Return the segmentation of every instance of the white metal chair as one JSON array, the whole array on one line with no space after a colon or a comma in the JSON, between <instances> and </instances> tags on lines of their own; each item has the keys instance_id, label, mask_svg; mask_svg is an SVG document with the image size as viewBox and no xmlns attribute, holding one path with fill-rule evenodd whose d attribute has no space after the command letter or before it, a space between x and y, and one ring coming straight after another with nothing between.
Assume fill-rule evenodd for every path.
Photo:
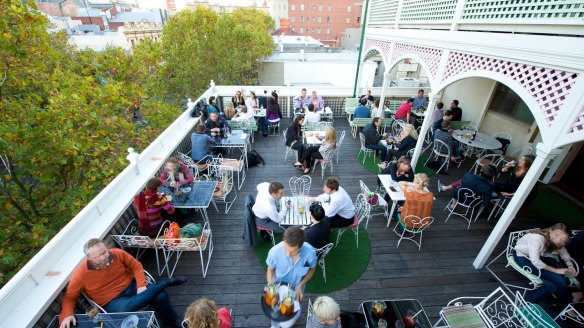
<instances>
[{"instance_id":1,"label":"white metal chair","mask_svg":"<svg viewBox=\"0 0 584 328\"><path fill-rule=\"evenodd\" d=\"M190 168L193 172L192 172L195 179L199 176L200 173L206 170L209 163L209 160L206 158L200 160L196 162L188 155L192 152L190 151L186 154L177 151L177 154L181 162L182 162Z\"/></svg>"},{"instance_id":2,"label":"white metal chair","mask_svg":"<svg viewBox=\"0 0 584 328\"><path fill-rule=\"evenodd\" d=\"M193 238L158 238L164 245L164 255L165 265L169 277L172 277L175 271L177 265L183 252L199 252L203 277L205 279L214 248L212 238L212 232L209 223L205 221L203 228L203 232L201 236ZM171 269L171 263L172 259L176 254L176 258L174 264ZM205 252L207 253L205 260Z\"/></svg>"},{"instance_id":3,"label":"white metal chair","mask_svg":"<svg viewBox=\"0 0 584 328\"><path fill-rule=\"evenodd\" d=\"M219 165L223 166L227 169L231 170L233 172L237 172L237 185L238 189L241 189L243 183L246 177L245 164L245 160L242 154L239 159L223 158L220 153L217 157L215 157L208 162L211 165Z\"/></svg>"},{"instance_id":4,"label":"white metal chair","mask_svg":"<svg viewBox=\"0 0 584 328\"><path fill-rule=\"evenodd\" d=\"M327 149L323 155L323 159L317 159L313 167L312 172L314 172L319 163L321 166L321 178L324 179L324 174L326 167L330 167L331 171L331 175L333 171L333 162L334 156L336 152L338 149L338 144L337 147Z\"/></svg>"},{"instance_id":5,"label":"white metal chair","mask_svg":"<svg viewBox=\"0 0 584 328\"><path fill-rule=\"evenodd\" d=\"M450 211L445 221L446 223L452 215L460 216L468 222L468 226L467 229L469 229L475 215L475 209L481 204L482 198L476 195L471 189L465 188L459 188L456 193L457 197L452 199L446 206L444 210ZM463 213L456 212L457 206L463 209ZM478 210L477 213L478 216Z\"/></svg>"},{"instance_id":6,"label":"white metal chair","mask_svg":"<svg viewBox=\"0 0 584 328\"><path fill-rule=\"evenodd\" d=\"M342 146L345 136L346 132L347 131L343 130L338 140L338 144L336 154L336 163L338 164L339 155L341 146Z\"/></svg>"},{"instance_id":7,"label":"white metal chair","mask_svg":"<svg viewBox=\"0 0 584 328\"><path fill-rule=\"evenodd\" d=\"M376 150L366 148L365 141L365 136L361 133L359 133L360 143L360 149L358 155L358 157L361 153L362 152L364 153L363 160L363 164L364 164L366 157L371 154L373 155L374 162L375 162L376 154Z\"/></svg>"},{"instance_id":8,"label":"white metal chair","mask_svg":"<svg viewBox=\"0 0 584 328\"><path fill-rule=\"evenodd\" d=\"M312 322L311 322L314 315L313 310L313 306L311 300L312 299L309 299L307 309L306 328L313 328Z\"/></svg>"},{"instance_id":9,"label":"white metal chair","mask_svg":"<svg viewBox=\"0 0 584 328\"><path fill-rule=\"evenodd\" d=\"M504 146L500 149L490 150L489 152L497 154L504 155L508 146L509 146L512 141L512 136L510 133L504 132L497 132L492 135L493 138L498 139L505 139L509 141L510 142L506 145L502 145Z\"/></svg>"},{"instance_id":10,"label":"white metal chair","mask_svg":"<svg viewBox=\"0 0 584 328\"><path fill-rule=\"evenodd\" d=\"M584 302L581 302L577 303L572 303L567 306L554 318L554 321L558 322L558 319L565 320L569 319L575 321L575 322L580 324L584 324ZM574 317L570 315L567 314L572 311L577 315Z\"/></svg>"},{"instance_id":11,"label":"white metal chair","mask_svg":"<svg viewBox=\"0 0 584 328\"><path fill-rule=\"evenodd\" d=\"M391 131L389 132L389 136L394 137L395 137L399 136L404 128L406 123L404 121L400 120L394 120L392 123L391 127Z\"/></svg>"},{"instance_id":12,"label":"white metal chair","mask_svg":"<svg viewBox=\"0 0 584 328\"><path fill-rule=\"evenodd\" d=\"M366 200L365 195L359 194L357 197L355 205L355 210L356 214L355 215L353 224L349 226L342 228L337 228L337 236L335 244L335 247L337 247L341 238L341 237L346 230L351 229L355 235L355 239L357 248L358 248L358 240L359 226L361 222L369 217L370 213L370 206Z\"/></svg>"},{"instance_id":13,"label":"white metal chair","mask_svg":"<svg viewBox=\"0 0 584 328\"><path fill-rule=\"evenodd\" d=\"M209 165L208 169L209 171L208 180L217 182L217 188L213 195L213 203L218 213L219 211L216 202L220 202L225 203L225 214L227 214L229 210L234 203L237 197L237 188L234 188L233 176L233 172L231 168L227 166L221 165ZM231 200L227 200L232 197L229 195L233 192L233 196Z\"/></svg>"},{"instance_id":14,"label":"white metal chair","mask_svg":"<svg viewBox=\"0 0 584 328\"><path fill-rule=\"evenodd\" d=\"M440 157L444 159L440 167L436 172L446 172L448 169L448 164L450 160L451 154L451 147L444 142L440 140L435 139L433 148L432 153L428 158L425 163L425 165L434 157L437 161ZM444 167L446 170L442 171Z\"/></svg>"},{"instance_id":15,"label":"white metal chair","mask_svg":"<svg viewBox=\"0 0 584 328\"><path fill-rule=\"evenodd\" d=\"M488 165L492 165L494 167L498 170L500 164L503 158L503 156L499 154L486 154L477 159L473 164L473 165L469 171L473 171L476 175L480 169L484 166ZM495 176L494 175L493 178L493 182L495 178Z\"/></svg>"},{"instance_id":16,"label":"white metal chair","mask_svg":"<svg viewBox=\"0 0 584 328\"><path fill-rule=\"evenodd\" d=\"M326 284L326 267L325 258L332 248L333 248L334 244L330 243L318 249L316 249L317 262L320 267L321 267L323 274L324 281Z\"/></svg>"},{"instance_id":17,"label":"white metal chair","mask_svg":"<svg viewBox=\"0 0 584 328\"><path fill-rule=\"evenodd\" d=\"M395 226L393 230L400 238L397 243L398 248L402 240L409 240L418 245L419 250L421 250L422 240L424 230L428 227L433 223L434 219L433 217L429 217L421 218L415 215L409 215L404 218L398 217L398 222ZM416 235L419 235L419 241L415 240ZM398 231L398 227L401 227L400 231L402 232Z\"/></svg>"},{"instance_id":18,"label":"white metal chair","mask_svg":"<svg viewBox=\"0 0 584 328\"><path fill-rule=\"evenodd\" d=\"M366 218L366 222L365 229L367 229L369 220L375 215L383 215L388 216L388 204L385 200L382 195L378 193L374 193L374 196L377 196L377 204L371 204L370 202L371 207L371 211L373 211L380 208L384 211L372 214L371 214ZM359 180L360 185L361 193L366 196L367 199L371 199L371 195L372 193L365 183L361 180Z\"/></svg>"},{"instance_id":19,"label":"white metal chair","mask_svg":"<svg viewBox=\"0 0 584 328\"><path fill-rule=\"evenodd\" d=\"M310 191L311 185L311 177L308 175L302 175L304 176L296 177L291 177L289 181L289 185L291 193L293 197L304 196L308 196Z\"/></svg>"}]
</instances>

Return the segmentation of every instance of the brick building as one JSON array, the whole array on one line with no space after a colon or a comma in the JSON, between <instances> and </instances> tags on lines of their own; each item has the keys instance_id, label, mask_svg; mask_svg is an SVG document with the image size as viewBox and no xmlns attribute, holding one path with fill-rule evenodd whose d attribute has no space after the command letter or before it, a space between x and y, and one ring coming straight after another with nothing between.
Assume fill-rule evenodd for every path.
<instances>
[{"instance_id":1,"label":"brick building","mask_svg":"<svg viewBox=\"0 0 584 328\"><path fill-rule=\"evenodd\" d=\"M289 0L288 13L291 28L300 35L307 35L319 40L324 44L333 47L340 47L341 45L343 34L346 28L358 28L361 24L363 5L363 1L347 0Z\"/></svg>"}]
</instances>

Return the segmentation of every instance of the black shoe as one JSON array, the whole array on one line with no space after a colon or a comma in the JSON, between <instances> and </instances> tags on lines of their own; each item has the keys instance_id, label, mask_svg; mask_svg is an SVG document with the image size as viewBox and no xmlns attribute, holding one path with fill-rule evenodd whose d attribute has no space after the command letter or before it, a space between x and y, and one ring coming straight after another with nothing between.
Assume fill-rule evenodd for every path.
<instances>
[{"instance_id":1,"label":"black shoe","mask_svg":"<svg viewBox=\"0 0 584 328\"><path fill-rule=\"evenodd\" d=\"M181 285L187 282L189 280L184 276L176 276L167 280L167 286L176 286Z\"/></svg>"},{"instance_id":2,"label":"black shoe","mask_svg":"<svg viewBox=\"0 0 584 328\"><path fill-rule=\"evenodd\" d=\"M268 134L263 134L263 137L268 137Z\"/></svg>"}]
</instances>

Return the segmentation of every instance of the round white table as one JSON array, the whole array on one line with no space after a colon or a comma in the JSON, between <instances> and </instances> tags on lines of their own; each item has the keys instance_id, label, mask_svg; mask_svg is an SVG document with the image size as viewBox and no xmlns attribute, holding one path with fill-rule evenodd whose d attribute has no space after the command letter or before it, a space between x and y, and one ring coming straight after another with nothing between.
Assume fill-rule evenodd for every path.
<instances>
[{"instance_id":1,"label":"round white table","mask_svg":"<svg viewBox=\"0 0 584 328\"><path fill-rule=\"evenodd\" d=\"M485 150L489 150L500 149L503 145L496 138L480 132L476 132L476 136L474 140L466 139L466 134L468 133L472 134L473 130L454 130L452 133L453 138L460 142L462 147L465 151L465 154L469 157L475 154L479 155Z\"/></svg>"}]
</instances>

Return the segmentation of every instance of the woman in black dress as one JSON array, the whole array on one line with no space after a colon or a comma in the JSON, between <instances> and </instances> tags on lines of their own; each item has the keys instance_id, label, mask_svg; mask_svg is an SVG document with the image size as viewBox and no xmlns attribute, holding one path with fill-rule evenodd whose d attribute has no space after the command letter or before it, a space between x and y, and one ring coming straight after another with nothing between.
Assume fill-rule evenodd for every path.
<instances>
[{"instance_id":1,"label":"woman in black dress","mask_svg":"<svg viewBox=\"0 0 584 328\"><path fill-rule=\"evenodd\" d=\"M295 118L291 126L287 129L285 137L287 142L285 142L286 146L292 148L298 152L297 158L302 158L303 152L304 146L303 148L302 135L302 126L304 122L304 116L298 114ZM298 168L303 165L298 161L293 165Z\"/></svg>"}]
</instances>

